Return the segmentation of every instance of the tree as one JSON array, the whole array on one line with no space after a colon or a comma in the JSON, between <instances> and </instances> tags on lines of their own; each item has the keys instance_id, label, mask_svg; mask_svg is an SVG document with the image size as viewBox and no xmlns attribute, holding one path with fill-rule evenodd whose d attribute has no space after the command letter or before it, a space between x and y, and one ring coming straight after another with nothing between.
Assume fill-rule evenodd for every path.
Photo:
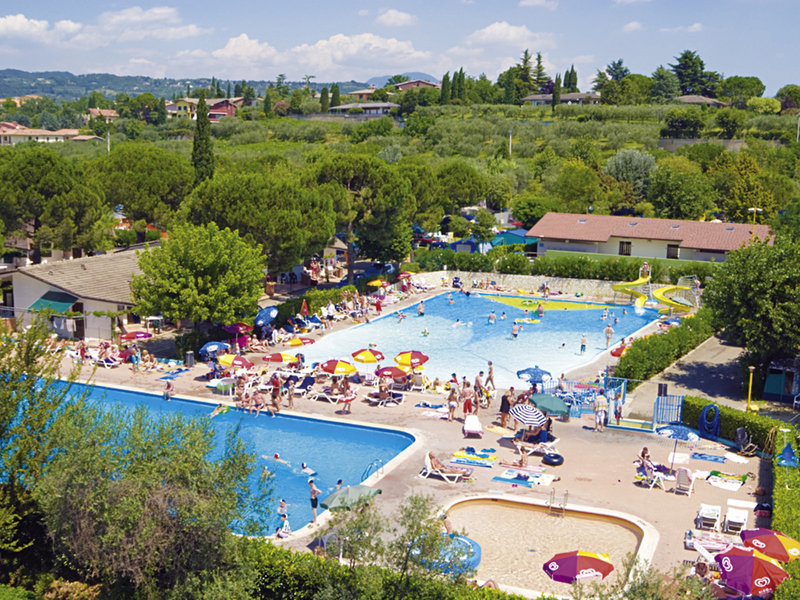
<instances>
[{"instance_id":1,"label":"tree","mask_svg":"<svg viewBox=\"0 0 800 600\"><path fill-rule=\"evenodd\" d=\"M630 70L622 64L624 59L620 58L616 61L613 61L606 66L606 72L609 78L614 81L620 82L630 74Z\"/></svg>"},{"instance_id":2,"label":"tree","mask_svg":"<svg viewBox=\"0 0 800 600\"><path fill-rule=\"evenodd\" d=\"M330 103L329 92L327 87L323 87L320 94L320 109L322 113L327 114L330 107Z\"/></svg>"},{"instance_id":3,"label":"tree","mask_svg":"<svg viewBox=\"0 0 800 600\"><path fill-rule=\"evenodd\" d=\"M466 163L461 161L452 161L442 165L437 172L440 188L443 193L443 208L451 214L457 214L455 209L476 204L484 198L485 190L485 181L483 175Z\"/></svg>"},{"instance_id":4,"label":"tree","mask_svg":"<svg viewBox=\"0 0 800 600\"><path fill-rule=\"evenodd\" d=\"M754 97L761 97L765 90L765 86L758 77L752 76L745 77L741 76L731 76L723 80L718 87L717 92L719 96L730 98L732 105L736 108L742 109L746 107L747 100Z\"/></svg>"},{"instance_id":5,"label":"tree","mask_svg":"<svg viewBox=\"0 0 800 600\"><path fill-rule=\"evenodd\" d=\"M443 76L441 86L439 104L446 104L450 102L451 94L451 88L450 75L448 70Z\"/></svg>"},{"instance_id":6,"label":"tree","mask_svg":"<svg viewBox=\"0 0 800 600\"><path fill-rule=\"evenodd\" d=\"M409 80L409 76L398 74L396 74L388 78L386 86L396 86L399 84Z\"/></svg>"},{"instance_id":7,"label":"tree","mask_svg":"<svg viewBox=\"0 0 800 600\"><path fill-rule=\"evenodd\" d=\"M746 114L742 111L735 108L722 108L716 112L715 119L717 125L722 131L722 137L729 139L734 138L736 134L744 128L747 120Z\"/></svg>"},{"instance_id":8,"label":"tree","mask_svg":"<svg viewBox=\"0 0 800 600\"><path fill-rule=\"evenodd\" d=\"M680 81L676 75L671 71L660 65L652 74L652 82L651 97L654 102L664 104L672 102L680 93Z\"/></svg>"},{"instance_id":9,"label":"tree","mask_svg":"<svg viewBox=\"0 0 800 600\"><path fill-rule=\"evenodd\" d=\"M800 107L800 85L792 84L784 86L778 90L775 98L781 102L783 108L796 108Z\"/></svg>"},{"instance_id":10,"label":"tree","mask_svg":"<svg viewBox=\"0 0 800 600\"><path fill-rule=\"evenodd\" d=\"M734 164L719 167L715 170L717 175L726 171L730 175L729 184L726 189L720 191L720 203L725 213L726 219L730 221L747 222L752 222L753 216L749 213L749 209L755 207L762 210L760 219L756 213L756 219L770 221L777 209L773 193L765 187L760 177L761 170L754 158L746 154L740 154Z\"/></svg>"},{"instance_id":11,"label":"tree","mask_svg":"<svg viewBox=\"0 0 800 600\"><path fill-rule=\"evenodd\" d=\"M547 196L537 196L526 193L516 196L513 206L512 211L514 218L522 223L522 227L529 229L535 225L547 212L559 212L560 208L560 203L558 199Z\"/></svg>"},{"instance_id":12,"label":"tree","mask_svg":"<svg viewBox=\"0 0 800 600\"><path fill-rule=\"evenodd\" d=\"M396 176L396 171L390 171L392 178L379 188L372 198L371 209L358 224L359 249L362 255L381 261L402 261L410 254L413 235L411 223L416 207L410 184L407 179Z\"/></svg>"},{"instance_id":13,"label":"tree","mask_svg":"<svg viewBox=\"0 0 800 600\"><path fill-rule=\"evenodd\" d=\"M330 107L336 107L341 105L340 94L339 88L338 84L334 83L331 87L331 98Z\"/></svg>"},{"instance_id":14,"label":"tree","mask_svg":"<svg viewBox=\"0 0 800 600\"><path fill-rule=\"evenodd\" d=\"M567 72L566 70L563 81L563 89L564 93L575 93L579 92L578 85L578 81L577 74L573 64L570 68Z\"/></svg>"},{"instance_id":15,"label":"tree","mask_svg":"<svg viewBox=\"0 0 800 600\"><path fill-rule=\"evenodd\" d=\"M712 309L718 325L725 328L735 341L744 344L747 349L746 361L762 370L766 368L773 359L794 357L800 344L800 298L796 292L800 283L800 271L795 267L800 259L800 243L780 236L773 245L763 242L758 242L729 253L724 263L716 270L714 278L708 284L703 295L704 303Z\"/></svg>"},{"instance_id":16,"label":"tree","mask_svg":"<svg viewBox=\"0 0 800 600\"><path fill-rule=\"evenodd\" d=\"M610 158L602 171L620 181L628 182L637 198L642 199L646 197L651 174L655 168L655 159L649 152L633 149L623 149Z\"/></svg>"},{"instance_id":17,"label":"tree","mask_svg":"<svg viewBox=\"0 0 800 600\"><path fill-rule=\"evenodd\" d=\"M555 112L556 107L560 104L561 92L561 75L557 74L554 82L552 94L552 100L551 102L552 112Z\"/></svg>"},{"instance_id":18,"label":"tree","mask_svg":"<svg viewBox=\"0 0 800 600\"><path fill-rule=\"evenodd\" d=\"M274 116L271 99L268 90L265 90L264 98L263 103L263 111L266 118L270 118Z\"/></svg>"},{"instance_id":19,"label":"tree","mask_svg":"<svg viewBox=\"0 0 800 600\"><path fill-rule=\"evenodd\" d=\"M161 246L140 252L139 264L142 274L134 276L131 285L138 315L162 314L169 319L189 319L196 322L236 323L243 315L255 314L263 288L262 284L266 262L261 246L251 247L234 231L219 228L215 223L198 226L187 224L175 226L170 232L170 236Z\"/></svg>"},{"instance_id":20,"label":"tree","mask_svg":"<svg viewBox=\"0 0 800 600\"><path fill-rule=\"evenodd\" d=\"M375 102L389 102L389 97L388 92L386 88L381 88L374 90L370 97L370 101Z\"/></svg>"},{"instance_id":21,"label":"tree","mask_svg":"<svg viewBox=\"0 0 800 600\"><path fill-rule=\"evenodd\" d=\"M758 114L778 114L781 110L781 102L774 98L768 98L752 97L747 99L746 108Z\"/></svg>"},{"instance_id":22,"label":"tree","mask_svg":"<svg viewBox=\"0 0 800 600\"><path fill-rule=\"evenodd\" d=\"M269 272L275 274L289 270L323 249L335 232L332 201L315 187L305 185L297 178L280 171L266 172L229 172L216 175L196 188L186 200L181 211L187 220L197 225L216 223L220 227L225 227L238 231L239 235L262 248L266 254Z\"/></svg>"},{"instance_id":23,"label":"tree","mask_svg":"<svg viewBox=\"0 0 800 600\"><path fill-rule=\"evenodd\" d=\"M164 227L169 225L181 203L192 188L194 177L191 163L181 155L154 146L132 143L124 143L113 147L112 151L97 162L92 176L105 195L107 205L111 209L121 204L126 217L136 225L139 243L144 241L144 224L157 224Z\"/></svg>"},{"instance_id":24,"label":"tree","mask_svg":"<svg viewBox=\"0 0 800 600\"><path fill-rule=\"evenodd\" d=\"M573 158L565 162L553 185L553 192L562 201L563 210L578 213L586 213L591 205L596 214L608 214L608 208L604 202L605 196L600 177L595 170L585 165L582 160Z\"/></svg>"},{"instance_id":25,"label":"tree","mask_svg":"<svg viewBox=\"0 0 800 600\"><path fill-rule=\"evenodd\" d=\"M680 83L681 93L684 95L702 95L711 97L715 97L716 93L716 87L719 83L720 77L718 73L705 70L705 66L703 61L697 53L686 49L680 56L676 57L676 64L669 64Z\"/></svg>"},{"instance_id":26,"label":"tree","mask_svg":"<svg viewBox=\"0 0 800 600\"><path fill-rule=\"evenodd\" d=\"M647 197L660 218L691 220L697 220L704 216L715 208L714 200L716 196L709 180L699 172L688 172L667 164L661 164L652 174Z\"/></svg>"},{"instance_id":27,"label":"tree","mask_svg":"<svg viewBox=\"0 0 800 600\"><path fill-rule=\"evenodd\" d=\"M195 185L199 184L206 179L213 177L214 171L214 155L211 134L210 121L208 115L208 108L205 99L205 94L201 93L198 104L197 110L195 132L192 151L192 162L195 172Z\"/></svg>"},{"instance_id":28,"label":"tree","mask_svg":"<svg viewBox=\"0 0 800 600\"><path fill-rule=\"evenodd\" d=\"M650 103L652 96L653 80L649 77L639 74L630 74L623 79L620 84L619 99L619 104L628 104L637 105Z\"/></svg>"},{"instance_id":29,"label":"tree","mask_svg":"<svg viewBox=\"0 0 800 600\"><path fill-rule=\"evenodd\" d=\"M266 534L266 514L253 508L267 502L266 480L262 478L255 494L250 492L250 477L257 459L246 451L234 428L218 448L210 419L191 420L178 414L168 417L150 417L143 407L133 412L104 410L99 406L78 405L55 425L61 444L40 483L34 488L34 496L40 504L56 551L78 569L93 579L103 581L117 591L115 595L159 599L191 577L210 577L233 569L237 555L249 543L230 534L229 528L234 521L245 534Z\"/></svg>"},{"instance_id":30,"label":"tree","mask_svg":"<svg viewBox=\"0 0 800 600\"><path fill-rule=\"evenodd\" d=\"M290 95L289 108L289 112L292 114L302 114L301 107L303 99L303 92L299 89L294 89Z\"/></svg>"},{"instance_id":31,"label":"tree","mask_svg":"<svg viewBox=\"0 0 800 600\"><path fill-rule=\"evenodd\" d=\"M665 126L661 131L661 137L680 138L694 138L699 137L705 123L703 115L699 108L693 106L685 108L674 108L669 110L664 117L665 121Z\"/></svg>"},{"instance_id":32,"label":"tree","mask_svg":"<svg viewBox=\"0 0 800 600\"><path fill-rule=\"evenodd\" d=\"M497 227L497 222L493 214L485 208L481 208L476 212L475 217L472 223L472 234L477 242L488 242L495 238L495 230L493 229Z\"/></svg>"},{"instance_id":33,"label":"tree","mask_svg":"<svg viewBox=\"0 0 800 600\"><path fill-rule=\"evenodd\" d=\"M536 57L536 63L533 69L531 77L531 83L533 87L533 91L536 93L541 93L542 88L546 85L550 78L547 74L543 65L543 60L541 52L537 52Z\"/></svg>"}]
</instances>

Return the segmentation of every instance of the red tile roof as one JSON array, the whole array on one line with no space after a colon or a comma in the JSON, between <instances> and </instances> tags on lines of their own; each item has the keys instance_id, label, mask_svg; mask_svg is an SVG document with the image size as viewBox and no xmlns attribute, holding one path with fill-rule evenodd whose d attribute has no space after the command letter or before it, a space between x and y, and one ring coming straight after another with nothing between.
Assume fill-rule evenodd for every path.
<instances>
[{"instance_id":1,"label":"red tile roof","mask_svg":"<svg viewBox=\"0 0 800 600\"><path fill-rule=\"evenodd\" d=\"M631 239L661 240L679 243L683 247L695 249L726 251L735 250L751 239L753 232L753 224L722 223L631 217L561 213L550 213L545 214L526 235L540 238L595 242L606 242L612 237ZM767 225L756 225L755 232L756 237L771 240L770 229Z\"/></svg>"}]
</instances>

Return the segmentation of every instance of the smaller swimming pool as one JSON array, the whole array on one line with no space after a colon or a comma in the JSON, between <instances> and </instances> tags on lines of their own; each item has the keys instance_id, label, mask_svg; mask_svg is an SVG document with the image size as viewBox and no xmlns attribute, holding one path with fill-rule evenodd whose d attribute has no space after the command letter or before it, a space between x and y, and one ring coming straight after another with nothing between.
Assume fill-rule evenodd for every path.
<instances>
[{"instance_id":1,"label":"smaller swimming pool","mask_svg":"<svg viewBox=\"0 0 800 600\"><path fill-rule=\"evenodd\" d=\"M274 476L274 506L266 506L262 509L274 515L270 520L275 529L280 521L277 511L280 498L286 499L290 525L296 531L312 521L308 480L310 476L301 470L303 461L316 472L314 476L316 486L322 491L321 500L334 490L338 479L342 479L344 485L354 485L360 483L379 468L387 464L416 440L413 435L397 430L284 414L272 417L264 413L257 417L233 410L213 417L212 423L217 436L219 455L227 432L239 426L239 437L252 447L258 458L257 467L251 478L251 484L255 485L261 471L266 467ZM208 416L215 406L204 402L178 398L166 403L160 395L98 386L87 386L75 383L76 392L89 388L89 401L93 401L106 410L131 409L144 405L153 416L166 416L178 412L188 417ZM273 460L276 452L284 462Z\"/></svg>"}]
</instances>

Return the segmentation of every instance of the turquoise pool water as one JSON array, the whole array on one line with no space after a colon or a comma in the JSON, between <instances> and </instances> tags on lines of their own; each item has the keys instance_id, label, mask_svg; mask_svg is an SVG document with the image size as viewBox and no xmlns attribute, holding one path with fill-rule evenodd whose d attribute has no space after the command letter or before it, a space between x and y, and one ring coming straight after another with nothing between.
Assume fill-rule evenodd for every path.
<instances>
[{"instance_id":1,"label":"turquoise pool water","mask_svg":"<svg viewBox=\"0 0 800 600\"><path fill-rule=\"evenodd\" d=\"M236 410L216 416L211 420L221 446L227 431L239 425L239 436L253 447L259 457L256 471L252 476L254 483L264 466L273 473L274 505L262 507L271 516L272 530L281 522L276 511L280 498L286 499L291 527L296 530L312 521L309 496L308 475L302 472L301 464L305 462L318 473L314 477L317 487L322 491L321 500L334 490L337 479L342 479L345 485L354 485L359 483L375 470L368 470L369 465L384 465L415 441L413 435L392 430L282 414L275 417L267 415L249 416ZM204 403L176 398L167 403L158 395L94 386L90 390L89 400L98 402L106 409L145 407L155 416L179 412L187 416L208 416L215 406ZM271 458L276 453L289 464L278 462Z\"/></svg>"},{"instance_id":2,"label":"turquoise pool water","mask_svg":"<svg viewBox=\"0 0 800 600\"><path fill-rule=\"evenodd\" d=\"M612 343L629 336L657 318L657 309L643 309L637 313L630 305L596 304L591 309L547 310L539 323L524 323L517 339L512 338L511 331L514 319L525 318L524 310L500 302L497 297L488 295L452 293L453 304L449 304L448 293L425 300L425 315L419 318L415 304L405 310L406 318L400 319L395 311L371 322L326 336L317 342L302 349L308 363L335 358L352 361L351 353L372 344L386 356L385 365L394 365L393 357L402 351L419 350L431 357L424 367L428 377L448 378L452 372L467 376L472 381L478 372L487 369L487 361L494 361L495 381L498 387L520 386L515 371L536 365L552 373L553 377L594 359L606 349L604 328L610 323L614 331ZM580 340L585 333L588 341L586 354L580 355ZM493 310L498 318L494 325L488 324L488 315ZM600 319L604 307L608 307L609 317L604 321ZM535 319L535 299L528 316ZM363 371L371 369L375 366L355 364ZM500 319L504 311L507 319Z\"/></svg>"}]
</instances>

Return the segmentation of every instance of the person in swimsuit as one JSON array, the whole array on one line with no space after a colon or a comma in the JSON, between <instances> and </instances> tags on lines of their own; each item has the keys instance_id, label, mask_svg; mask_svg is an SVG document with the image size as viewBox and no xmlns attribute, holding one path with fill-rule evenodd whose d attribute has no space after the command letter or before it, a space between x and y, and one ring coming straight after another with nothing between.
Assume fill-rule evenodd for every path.
<instances>
[{"instance_id":1,"label":"person in swimsuit","mask_svg":"<svg viewBox=\"0 0 800 600\"><path fill-rule=\"evenodd\" d=\"M488 368L485 386L488 391L490 384L493 392L496 388L494 381L494 375L493 362L488 360Z\"/></svg>"},{"instance_id":2,"label":"person in swimsuit","mask_svg":"<svg viewBox=\"0 0 800 600\"><path fill-rule=\"evenodd\" d=\"M312 511L313 517L312 524L317 524L317 515L318 497L321 492L315 485L314 479L309 479L308 483L310 490L310 500Z\"/></svg>"}]
</instances>

